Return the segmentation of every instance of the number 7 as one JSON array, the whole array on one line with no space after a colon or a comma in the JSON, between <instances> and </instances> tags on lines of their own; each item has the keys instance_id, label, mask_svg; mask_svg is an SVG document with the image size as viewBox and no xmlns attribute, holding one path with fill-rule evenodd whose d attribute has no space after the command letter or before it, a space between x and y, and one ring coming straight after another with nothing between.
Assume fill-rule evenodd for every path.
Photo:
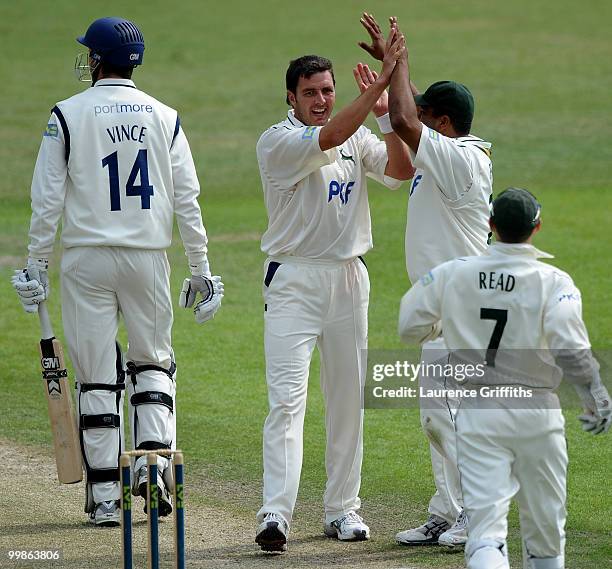
<instances>
[{"instance_id":1,"label":"number 7","mask_svg":"<svg viewBox=\"0 0 612 569\"><path fill-rule=\"evenodd\" d=\"M480 310L480 319L487 320L494 320L496 321L486 353L486 364L490 367L495 367L495 361L501 338L507 322L508 311L504 309L482 308Z\"/></svg>"}]
</instances>

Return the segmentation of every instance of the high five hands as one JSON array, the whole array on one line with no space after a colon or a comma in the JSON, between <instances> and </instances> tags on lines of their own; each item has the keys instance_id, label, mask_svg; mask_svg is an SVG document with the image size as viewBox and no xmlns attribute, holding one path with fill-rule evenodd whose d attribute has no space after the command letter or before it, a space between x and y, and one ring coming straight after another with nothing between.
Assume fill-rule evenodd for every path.
<instances>
[{"instance_id":1,"label":"high five hands","mask_svg":"<svg viewBox=\"0 0 612 569\"><path fill-rule=\"evenodd\" d=\"M404 36L398 31L395 17L390 19L390 33L385 41L378 25L372 16L364 13L361 21L371 37L372 46L360 41L359 45L374 57L383 62L380 78L388 85L397 61L404 56L406 49ZM366 64L358 63L353 72L357 85L362 93L379 78L378 73L374 71ZM380 97L372 110L376 116L382 116L388 112L388 96L386 90Z\"/></svg>"},{"instance_id":2,"label":"high five hands","mask_svg":"<svg viewBox=\"0 0 612 569\"><path fill-rule=\"evenodd\" d=\"M369 44L363 41L358 42L358 45L367 52L375 59L383 61L385 52L386 44L382 31L379 25L372 14L364 12L360 20L360 22L370 36L371 43ZM404 37L399 28L397 18L393 16L389 18L390 28L390 36L394 33L403 39ZM405 48L401 55L407 54ZM404 44L405 47L405 39Z\"/></svg>"}]
</instances>

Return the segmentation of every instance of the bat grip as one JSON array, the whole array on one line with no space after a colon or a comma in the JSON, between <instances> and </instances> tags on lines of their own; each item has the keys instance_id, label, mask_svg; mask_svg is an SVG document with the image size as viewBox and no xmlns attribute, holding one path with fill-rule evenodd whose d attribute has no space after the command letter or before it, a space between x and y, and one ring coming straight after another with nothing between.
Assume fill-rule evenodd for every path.
<instances>
[{"instance_id":1,"label":"bat grip","mask_svg":"<svg viewBox=\"0 0 612 569\"><path fill-rule=\"evenodd\" d=\"M45 300L39 304L38 309L38 313L40 321L41 329L41 339L50 339L54 337L53 331Z\"/></svg>"}]
</instances>

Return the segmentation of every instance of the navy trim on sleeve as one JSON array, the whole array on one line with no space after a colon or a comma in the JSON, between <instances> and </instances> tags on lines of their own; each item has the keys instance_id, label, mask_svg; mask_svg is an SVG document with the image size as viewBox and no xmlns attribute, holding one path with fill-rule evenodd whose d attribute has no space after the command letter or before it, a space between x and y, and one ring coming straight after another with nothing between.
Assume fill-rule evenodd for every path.
<instances>
[{"instance_id":1,"label":"navy trim on sleeve","mask_svg":"<svg viewBox=\"0 0 612 569\"><path fill-rule=\"evenodd\" d=\"M54 106L51 113L56 115L60 123L64 135L65 145L65 155L66 163L68 163L70 152L70 135L66 121L62 113L58 107Z\"/></svg>"},{"instance_id":2,"label":"navy trim on sleeve","mask_svg":"<svg viewBox=\"0 0 612 569\"><path fill-rule=\"evenodd\" d=\"M177 117L174 132L172 141L171 145L171 149L177 136L179 132L180 128L180 119L177 113Z\"/></svg>"}]
</instances>

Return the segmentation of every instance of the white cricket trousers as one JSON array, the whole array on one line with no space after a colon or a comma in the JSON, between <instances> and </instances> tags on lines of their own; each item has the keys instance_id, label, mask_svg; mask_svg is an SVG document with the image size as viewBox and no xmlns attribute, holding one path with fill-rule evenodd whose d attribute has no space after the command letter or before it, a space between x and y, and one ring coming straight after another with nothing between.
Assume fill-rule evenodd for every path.
<instances>
[{"instance_id":1,"label":"white cricket trousers","mask_svg":"<svg viewBox=\"0 0 612 569\"><path fill-rule=\"evenodd\" d=\"M461 476L464 504L468 520L468 542L466 546L466 560L469 569L485 569L477 562L478 554L474 555L483 545L496 543L501 547L505 546L507 534L507 517L511 500L515 496L518 503L526 569L539 568L562 569L565 543L567 454L563 416L560 409L464 409L462 404L456 418L458 465ZM501 568L509 568L507 557L501 562L501 551L498 547Z\"/></svg>"},{"instance_id":2,"label":"white cricket trousers","mask_svg":"<svg viewBox=\"0 0 612 569\"><path fill-rule=\"evenodd\" d=\"M72 247L64 250L61 263L63 325L69 354L74 367L78 384L77 401L80 416L118 416L120 428L96 428L80 429L85 463L93 470L102 471L118 467L123 425L122 416L122 393L96 389L87 392L81 387L85 384L117 384L116 340L121 312L128 335L127 359L139 364L152 364L168 369L171 362L171 328L173 317L169 280L170 268L164 251L114 247ZM157 405L141 405L139 429L145 440L173 441L174 437L174 414L164 407ZM139 379L138 391L164 392L174 398L174 385L164 373L150 372ZM119 498L119 487L117 482L101 482L92 485L94 503Z\"/></svg>"},{"instance_id":3,"label":"white cricket trousers","mask_svg":"<svg viewBox=\"0 0 612 569\"><path fill-rule=\"evenodd\" d=\"M454 418L459 401L443 397L433 399L423 398L420 402L420 417L423 430L429 440L431 461L436 491L429 504L428 512L441 517L453 525L463 506L459 472L457 468L456 441ZM443 338L439 336L436 340L423 344L421 360L423 364L446 364L450 353L447 349ZM445 378L433 373L420 373L419 385L426 389L446 390L456 388L453 378Z\"/></svg>"},{"instance_id":4,"label":"white cricket trousers","mask_svg":"<svg viewBox=\"0 0 612 569\"><path fill-rule=\"evenodd\" d=\"M263 430L263 450L264 472L263 505L258 514L259 521L268 512L280 513L290 524L296 500L301 472L303 451L303 430L309 370L313 350L316 344L321 356L320 381L326 407L326 427L327 439L325 460L327 481L324 497L325 518L328 523L347 513L360 507L359 494L363 448L363 414L362 401L365 377L369 283L368 273L363 261L358 258L344 263L314 260L292 257L276 257L267 261L264 267L265 330L264 334L269 411ZM280 263L272 279L270 263Z\"/></svg>"}]
</instances>

